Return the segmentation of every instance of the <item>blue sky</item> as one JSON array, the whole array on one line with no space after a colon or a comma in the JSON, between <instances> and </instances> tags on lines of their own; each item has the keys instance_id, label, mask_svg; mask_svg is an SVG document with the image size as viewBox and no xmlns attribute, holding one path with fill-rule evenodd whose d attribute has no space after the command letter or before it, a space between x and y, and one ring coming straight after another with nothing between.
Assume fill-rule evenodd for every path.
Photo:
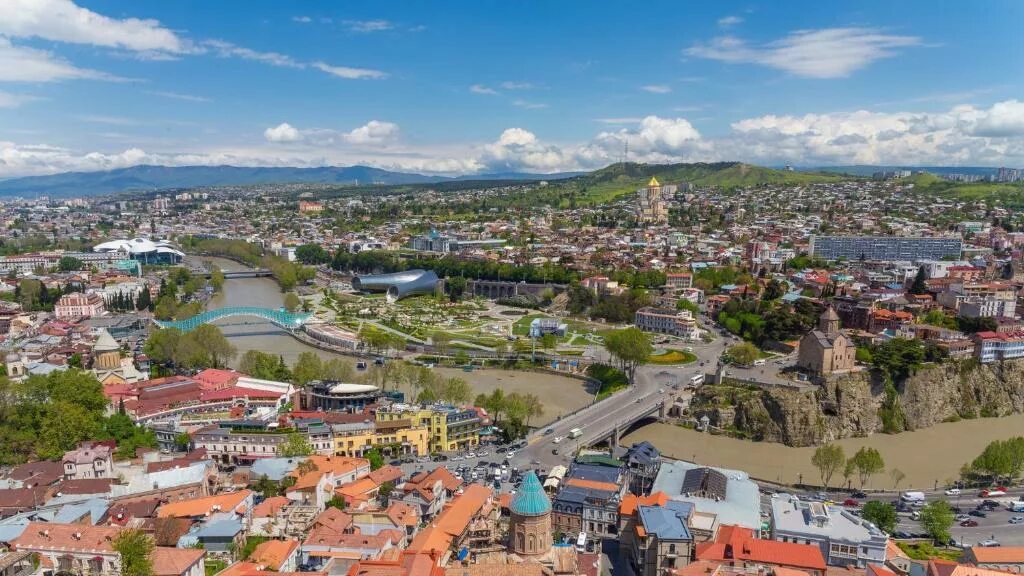
<instances>
[{"instance_id":1,"label":"blue sky","mask_svg":"<svg viewBox=\"0 0 1024 576\"><path fill-rule=\"evenodd\" d=\"M356 163L427 172L464 173L515 170L542 172L593 168L618 160L627 141L632 161L742 160L766 164L848 164L1024 165L1024 2L859 2L715 3L648 2L640 9L616 2L297 2L243 1L6 0L0 3L0 177L121 167L136 164L342 165Z\"/></svg>"}]
</instances>

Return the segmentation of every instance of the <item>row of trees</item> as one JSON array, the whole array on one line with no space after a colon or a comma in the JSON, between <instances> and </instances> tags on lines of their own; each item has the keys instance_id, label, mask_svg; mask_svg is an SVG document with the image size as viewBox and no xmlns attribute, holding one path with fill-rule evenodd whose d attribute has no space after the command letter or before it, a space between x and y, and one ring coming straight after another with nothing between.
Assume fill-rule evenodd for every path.
<instances>
[{"instance_id":1,"label":"row of trees","mask_svg":"<svg viewBox=\"0 0 1024 576\"><path fill-rule=\"evenodd\" d=\"M196 369L224 367L228 362L237 356L237 350L223 334L219 327L211 324L202 324L186 334L173 327L153 330L143 349L152 361L174 368Z\"/></svg>"},{"instance_id":2,"label":"row of trees","mask_svg":"<svg viewBox=\"0 0 1024 576\"><path fill-rule=\"evenodd\" d=\"M950 530L955 519L955 513L947 502L940 500L936 500L927 504L920 509L920 522L925 531L934 539L943 543L948 542L951 536ZM895 508L890 504L882 501L868 501L862 509L862 517L873 523L882 530L888 533L894 532L898 523L897 513Z\"/></svg>"},{"instance_id":3,"label":"row of trees","mask_svg":"<svg viewBox=\"0 0 1024 576\"><path fill-rule=\"evenodd\" d=\"M408 259L400 259L394 252L380 251L366 251L353 254L339 249L331 259L331 267L337 270L344 270L359 273L384 273L415 269L424 269L433 270L440 277L461 277L475 279L521 281L537 283L547 283L566 284L579 279L578 273L569 270L564 267L547 263L541 266L527 265L516 265L490 261L464 260L451 256L441 258L419 257Z\"/></svg>"},{"instance_id":4,"label":"row of trees","mask_svg":"<svg viewBox=\"0 0 1024 576\"><path fill-rule=\"evenodd\" d=\"M987 445L983 452L970 463L963 468L962 475L966 477L979 476L985 476L995 481L1004 480L1012 480L1020 476L1024 470L1024 437L1017 436L1003 440L996 440Z\"/></svg>"},{"instance_id":5,"label":"row of trees","mask_svg":"<svg viewBox=\"0 0 1024 576\"><path fill-rule=\"evenodd\" d=\"M36 459L58 459L68 450L75 448L80 441L112 439L118 442L118 456L133 456L136 446L155 447L157 442L152 432L136 426L127 415L120 412L107 416L108 401L94 375L77 369L51 372L45 376L34 375L22 381L13 381L0 376L0 464L14 464Z\"/></svg>"},{"instance_id":6,"label":"row of trees","mask_svg":"<svg viewBox=\"0 0 1024 576\"><path fill-rule=\"evenodd\" d=\"M885 464L881 455L875 448L867 447L862 447L851 457L847 459L842 446L833 443L817 447L810 462L818 469L822 483L826 490L830 487L831 481L835 474L841 470L844 478L848 480L856 474L861 488L865 487L872 476L881 473L885 470ZM896 488L906 475L897 469L893 469L890 474Z\"/></svg>"},{"instance_id":7,"label":"row of trees","mask_svg":"<svg viewBox=\"0 0 1024 576\"><path fill-rule=\"evenodd\" d=\"M498 388L488 394L481 393L475 398L474 405L487 409L495 424L501 428L507 438L516 438L524 436L532 419L544 415L543 405L539 397L531 393L523 394L516 392L507 395L502 389Z\"/></svg>"}]
</instances>

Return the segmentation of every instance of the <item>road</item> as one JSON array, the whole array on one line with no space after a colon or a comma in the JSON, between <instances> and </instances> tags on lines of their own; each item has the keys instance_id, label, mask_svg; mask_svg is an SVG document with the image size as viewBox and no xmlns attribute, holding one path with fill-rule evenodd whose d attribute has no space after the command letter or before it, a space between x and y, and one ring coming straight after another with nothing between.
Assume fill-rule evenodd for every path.
<instances>
[{"instance_id":1,"label":"road","mask_svg":"<svg viewBox=\"0 0 1024 576\"><path fill-rule=\"evenodd\" d=\"M692 345L693 352L698 358L697 362L676 366L644 365L637 370L634 384L627 389L611 397L563 417L547 426L542 426L527 438L527 447L515 453L510 462L522 469L531 468L549 469L558 464L567 465L578 448L586 443L605 437L617 423L629 422L639 414L648 413L662 402L671 402L672 386L676 384L685 385L693 375L703 372L713 372L721 355L728 343L721 338L709 343L696 343ZM570 430L578 428L582 431L581 437L575 440L568 437ZM600 355L603 351L596 351L597 359L604 360Z\"/></svg>"}]
</instances>

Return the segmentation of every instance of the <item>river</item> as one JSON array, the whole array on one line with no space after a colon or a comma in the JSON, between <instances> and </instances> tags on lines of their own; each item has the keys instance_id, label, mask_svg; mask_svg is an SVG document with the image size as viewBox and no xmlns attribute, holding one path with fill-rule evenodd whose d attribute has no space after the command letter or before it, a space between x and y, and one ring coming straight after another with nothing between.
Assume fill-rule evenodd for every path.
<instances>
[{"instance_id":1,"label":"river","mask_svg":"<svg viewBox=\"0 0 1024 576\"><path fill-rule=\"evenodd\" d=\"M545 415L537 420L545 422L588 404L593 398L581 380L545 373L488 369L467 373L458 369L436 368L444 376L461 378L469 382L476 393L487 393L500 387L507 393L517 392L538 394L545 407ZM302 352L313 352L324 358L341 358L354 363L352 358L309 346L290 336L288 332L270 323L247 317L233 317L218 323L225 335L239 351L233 363L235 367L242 354L251 349L280 355L291 366ZM283 304L283 294L275 281L269 278L226 279L222 292L210 299L207 307L212 310L228 306L248 306L278 308ZM247 269L244 265L222 258L201 257L204 261L209 260L225 271L235 271Z\"/></svg>"},{"instance_id":2,"label":"river","mask_svg":"<svg viewBox=\"0 0 1024 576\"><path fill-rule=\"evenodd\" d=\"M985 418L938 424L924 429L892 435L877 434L864 438L847 438L837 442L849 458L863 445L879 450L886 464L886 472L871 479L868 488L894 489L889 474L890 469L897 468L906 475L899 488L933 489L936 483L941 487L959 478L959 469L979 454L990 441L1024 434L1024 413L998 418ZM796 484L802 476L807 483L820 484L819 474L811 463L814 447L790 447L779 443L757 442L699 432L670 424L659 423L645 426L627 435L622 441L623 446L645 440L650 441L665 455L709 465L744 470L754 477L774 482ZM839 474L831 480L833 485L844 482Z\"/></svg>"}]
</instances>

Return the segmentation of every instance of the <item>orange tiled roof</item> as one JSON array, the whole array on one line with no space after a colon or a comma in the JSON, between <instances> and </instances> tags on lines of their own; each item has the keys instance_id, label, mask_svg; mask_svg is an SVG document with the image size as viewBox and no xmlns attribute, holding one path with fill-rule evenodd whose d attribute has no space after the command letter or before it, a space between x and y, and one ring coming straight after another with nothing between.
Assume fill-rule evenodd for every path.
<instances>
[{"instance_id":1,"label":"orange tiled roof","mask_svg":"<svg viewBox=\"0 0 1024 576\"><path fill-rule=\"evenodd\" d=\"M666 493L659 491L646 496L640 496L630 493L625 495L620 504L619 511L620 515L630 515L634 514L638 506L663 506L667 503L669 499Z\"/></svg>"},{"instance_id":2,"label":"orange tiled roof","mask_svg":"<svg viewBox=\"0 0 1024 576\"><path fill-rule=\"evenodd\" d=\"M213 512L233 512L252 494L252 490L239 490L241 491L165 504L158 509L157 516L161 518L170 517L194 517L207 515Z\"/></svg>"},{"instance_id":3,"label":"orange tiled roof","mask_svg":"<svg viewBox=\"0 0 1024 576\"><path fill-rule=\"evenodd\" d=\"M1016 546L984 547L976 546L971 548L971 552L976 560L981 563L1024 563L1024 546Z\"/></svg>"},{"instance_id":4,"label":"orange tiled roof","mask_svg":"<svg viewBox=\"0 0 1024 576\"><path fill-rule=\"evenodd\" d=\"M69 524L38 522L30 522L23 532L12 543L15 548L21 550L26 550L62 548L71 551L77 550L114 553L113 542L123 529L118 526L94 526L79 524Z\"/></svg>"},{"instance_id":5,"label":"orange tiled roof","mask_svg":"<svg viewBox=\"0 0 1024 576\"><path fill-rule=\"evenodd\" d=\"M827 568L819 547L811 545L754 539L752 530L736 526L722 526L719 531L715 541L698 544L696 554L697 560L719 560L734 559L783 566L812 569L823 571Z\"/></svg>"},{"instance_id":6,"label":"orange tiled roof","mask_svg":"<svg viewBox=\"0 0 1024 576\"><path fill-rule=\"evenodd\" d=\"M257 563L275 571L281 568L282 566L299 546L299 541L292 539L285 540L270 540L259 543L249 556L249 560Z\"/></svg>"},{"instance_id":7,"label":"orange tiled roof","mask_svg":"<svg viewBox=\"0 0 1024 576\"><path fill-rule=\"evenodd\" d=\"M252 513L254 517L266 517L274 515L282 508L286 506L291 502L288 498L281 496L274 496L264 500L255 506L254 507Z\"/></svg>"},{"instance_id":8,"label":"orange tiled roof","mask_svg":"<svg viewBox=\"0 0 1024 576\"><path fill-rule=\"evenodd\" d=\"M566 485L571 486L597 490L617 492L619 489L619 485L614 483L596 481L577 478L571 478L566 481Z\"/></svg>"},{"instance_id":9,"label":"orange tiled roof","mask_svg":"<svg viewBox=\"0 0 1024 576\"><path fill-rule=\"evenodd\" d=\"M205 550L188 548L183 549L167 547L155 547L150 557L154 576L179 576L185 572L205 555Z\"/></svg>"},{"instance_id":10,"label":"orange tiled roof","mask_svg":"<svg viewBox=\"0 0 1024 576\"><path fill-rule=\"evenodd\" d=\"M350 482L335 489L335 493L348 497L357 497L365 495L377 489L379 485L375 481L368 477L364 477L353 482Z\"/></svg>"}]
</instances>

